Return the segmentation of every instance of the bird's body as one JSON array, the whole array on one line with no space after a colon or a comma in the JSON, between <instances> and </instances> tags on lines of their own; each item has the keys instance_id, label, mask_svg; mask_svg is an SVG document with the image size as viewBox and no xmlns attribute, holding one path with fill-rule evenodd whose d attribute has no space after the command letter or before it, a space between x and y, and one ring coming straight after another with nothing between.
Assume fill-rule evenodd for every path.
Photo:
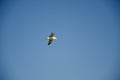
<instances>
[{"instance_id":1,"label":"bird's body","mask_svg":"<svg viewBox=\"0 0 120 80\"><path fill-rule=\"evenodd\" d=\"M48 35L50 36L45 39L48 40L48 45L50 45L51 44L53 40L57 39L55 36L55 35L52 31L50 35Z\"/></svg>"},{"instance_id":2,"label":"bird's body","mask_svg":"<svg viewBox=\"0 0 120 80\"><path fill-rule=\"evenodd\" d=\"M50 40L55 40L56 39L55 35L54 37L48 37L45 39Z\"/></svg>"}]
</instances>

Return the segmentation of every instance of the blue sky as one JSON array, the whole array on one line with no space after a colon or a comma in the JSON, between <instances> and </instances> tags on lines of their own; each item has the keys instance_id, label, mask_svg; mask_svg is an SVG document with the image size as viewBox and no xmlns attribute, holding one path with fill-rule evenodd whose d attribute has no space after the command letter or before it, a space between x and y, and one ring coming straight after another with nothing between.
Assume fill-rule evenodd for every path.
<instances>
[{"instance_id":1,"label":"blue sky","mask_svg":"<svg viewBox=\"0 0 120 80\"><path fill-rule=\"evenodd\" d=\"M118 6L120 2L109 0L111 1L105 0L66 0L27 0L3 0L0 5L1 17L1 42L1 64L0 71L1 69L0 75L1 80L118 80L120 71L119 66L119 10ZM58 40L54 41L49 47L45 38L49 36L50 32L54 32Z\"/></svg>"}]
</instances>

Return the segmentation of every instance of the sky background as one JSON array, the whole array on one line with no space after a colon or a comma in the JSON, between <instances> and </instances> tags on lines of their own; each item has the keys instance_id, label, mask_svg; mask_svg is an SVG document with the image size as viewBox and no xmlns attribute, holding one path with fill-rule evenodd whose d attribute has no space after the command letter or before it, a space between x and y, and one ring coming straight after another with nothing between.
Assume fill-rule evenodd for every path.
<instances>
[{"instance_id":1,"label":"sky background","mask_svg":"<svg viewBox=\"0 0 120 80\"><path fill-rule=\"evenodd\" d=\"M0 80L120 80L120 58L120 40L119 33L120 29L119 26L120 16L119 1L115 0L1 0L0 3ZM55 40L52 44L48 46L47 44L48 42L44 39L51 33L49 32L54 32L59 40Z\"/></svg>"}]
</instances>

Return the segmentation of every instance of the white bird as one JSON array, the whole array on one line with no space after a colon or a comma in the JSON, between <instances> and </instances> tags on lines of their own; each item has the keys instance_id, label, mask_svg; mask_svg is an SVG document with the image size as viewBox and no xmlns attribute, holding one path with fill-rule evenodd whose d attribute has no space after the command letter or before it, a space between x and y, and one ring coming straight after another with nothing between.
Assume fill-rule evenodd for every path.
<instances>
[{"instance_id":1,"label":"white bird","mask_svg":"<svg viewBox=\"0 0 120 80\"><path fill-rule=\"evenodd\" d=\"M50 35L48 35L50 36L45 39L48 40L48 44L49 46L52 42L52 41L57 39L55 36L55 35L52 31Z\"/></svg>"}]
</instances>

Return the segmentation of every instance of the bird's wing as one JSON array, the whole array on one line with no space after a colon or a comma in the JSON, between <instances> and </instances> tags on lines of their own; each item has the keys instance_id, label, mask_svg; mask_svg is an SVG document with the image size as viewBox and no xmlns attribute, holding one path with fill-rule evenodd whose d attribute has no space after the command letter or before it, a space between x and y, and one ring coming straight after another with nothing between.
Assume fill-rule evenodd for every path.
<instances>
[{"instance_id":1,"label":"bird's wing","mask_svg":"<svg viewBox=\"0 0 120 80\"><path fill-rule=\"evenodd\" d=\"M49 40L48 43L49 46L51 44L53 40Z\"/></svg>"},{"instance_id":2,"label":"bird's wing","mask_svg":"<svg viewBox=\"0 0 120 80\"><path fill-rule=\"evenodd\" d=\"M51 37L55 36L55 33L51 32L52 33L48 36Z\"/></svg>"}]
</instances>

